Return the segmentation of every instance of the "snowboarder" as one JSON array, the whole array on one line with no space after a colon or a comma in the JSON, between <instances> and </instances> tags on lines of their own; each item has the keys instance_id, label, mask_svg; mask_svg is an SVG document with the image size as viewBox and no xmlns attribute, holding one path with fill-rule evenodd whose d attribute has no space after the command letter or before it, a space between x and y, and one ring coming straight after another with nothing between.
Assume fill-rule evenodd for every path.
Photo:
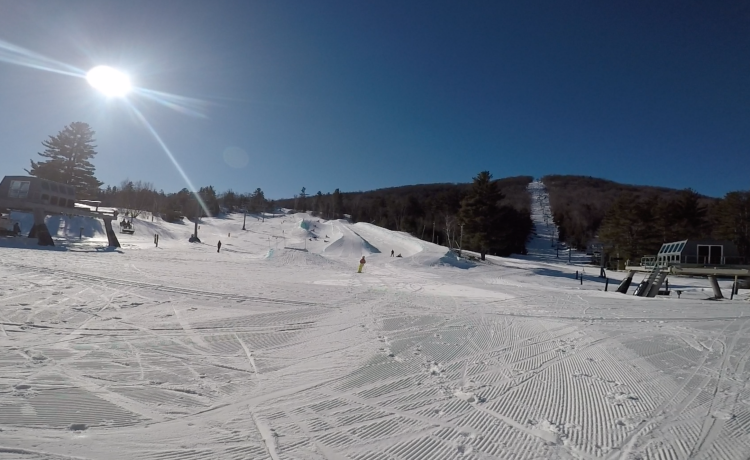
<instances>
[{"instance_id":1,"label":"snowboarder","mask_svg":"<svg viewBox=\"0 0 750 460\"><path fill-rule=\"evenodd\" d=\"M217 248L217 253L221 252L220 251L221 245L222 245L221 241L218 241Z\"/></svg>"},{"instance_id":2,"label":"snowboarder","mask_svg":"<svg viewBox=\"0 0 750 460\"><path fill-rule=\"evenodd\" d=\"M20 233L21 235L21 230L20 226L18 222L15 222L13 228L13 232L17 237Z\"/></svg>"},{"instance_id":3,"label":"snowboarder","mask_svg":"<svg viewBox=\"0 0 750 460\"><path fill-rule=\"evenodd\" d=\"M364 266L366 263L365 256L362 256L359 263L358 273L362 273L362 270Z\"/></svg>"},{"instance_id":4,"label":"snowboarder","mask_svg":"<svg viewBox=\"0 0 750 460\"><path fill-rule=\"evenodd\" d=\"M392 250L391 253L390 257L394 257L394 250Z\"/></svg>"}]
</instances>

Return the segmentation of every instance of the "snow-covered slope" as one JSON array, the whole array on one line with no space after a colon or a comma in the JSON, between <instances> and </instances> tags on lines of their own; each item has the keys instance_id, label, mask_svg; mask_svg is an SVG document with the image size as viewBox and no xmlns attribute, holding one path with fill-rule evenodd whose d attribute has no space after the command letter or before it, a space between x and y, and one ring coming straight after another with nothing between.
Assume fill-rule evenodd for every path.
<instances>
[{"instance_id":1,"label":"snow-covered slope","mask_svg":"<svg viewBox=\"0 0 750 460\"><path fill-rule=\"evenodd\" d=\"M553 229L543 226L543 207L534 208L538 236L530 245L530 255L508 258L488 257L487 263L469 264L442 247L367 224L322 220L304 213L260 220L238 214L200 220L200 244L187 242L194 225L137 219L135 235L119 235L123 248L111 251L96 221L57 221L55 250L24 244L25 238L0 239L0 458L220 459L438 459L471 458L560 459L699 458L745 459L750 449L750 367L750 329L745 319L749 292L742 290L736 301L708 302L698 289L681 298L642 299L604 291L604 280L587 275L582 285L573 273L585 271L584 256L557 259L548 246ZM672 280L672 284L699 289L705 279ZM368 256L364 274L355 273L360 256Z\"/></svg>"}]
</instances>

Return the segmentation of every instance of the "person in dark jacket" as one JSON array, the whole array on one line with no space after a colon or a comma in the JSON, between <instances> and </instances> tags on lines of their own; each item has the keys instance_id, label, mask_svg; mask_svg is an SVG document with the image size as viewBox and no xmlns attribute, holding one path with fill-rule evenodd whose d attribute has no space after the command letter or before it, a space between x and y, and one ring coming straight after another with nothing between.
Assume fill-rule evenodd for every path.
<instances>
[{"instance_id":1,"label":"person in dark jacket","mask_svg":"<svg viewBox=\"0 0 750 460\"><path fill-rule=\"evenodd\" d=\"M218 241L217 248L217 253L220 252L221 246L222 245L221 241Z\"/></svg>"}]
</instances>

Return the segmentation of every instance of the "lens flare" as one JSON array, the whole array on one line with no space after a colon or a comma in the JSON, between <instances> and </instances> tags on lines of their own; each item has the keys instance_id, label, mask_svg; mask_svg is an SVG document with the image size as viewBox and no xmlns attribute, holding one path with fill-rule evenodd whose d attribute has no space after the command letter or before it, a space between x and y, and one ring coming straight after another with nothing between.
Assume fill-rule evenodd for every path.
<instances>
[{"instance_id":1,"label":"lens flare","mask_svg":"<svg viewBox=\"0 0 750 460\"><path fill-rule=\"evenodd\" d=\"M206 101L132 86L128 76L120 71L107 66L98 66L92 69L87 73L75 67L5 41L0 40L0 63L6 63L64 75L86 79L90 85L109 97L115 97L122 98L138 119L152 135L188 186L206 215L211 215L210 211L183 169L166 144L141 112L124 96L131 92L136 96L150 100L184 114L196 117L207 118L206 114L202 111L207 103Z\"/></svg>"},{"instance_id":2,"label":"lens flare","mask_svg":"<svg viewBox=\"0 0 750 460\"><path fill-rule=\"evenodd\" d=\"M223 154L223 158L226 164L233 168L238 169L244 168L249 162L249 157L247 153L241 148L232 146L224 150Z\"/></svg>"},{"instance_id":3,"label":"lens flare","mask_svg":"<svg viewBox=\"0 0 750 460\"><path fill-rule=\"evenodd\" d=\"M211 217L212 215L209 209L195 187L166 144L140 111L127 100L127 105L133 112L136 116L149 131L166 154L183 178L202 209L207 216Z\"/></svg>"},{"instance_id":4,"label":"lens flare","mask_svg":"<svg viewBox=\"0 0 750 460\"><path fill-rule=\"evenodd\" d=\"M110 97L124 97L131 89L131 85L128 76L117 70L107 66L97 66L90 70L87 74L86 78L90 85L101 92Z\"/></svg>"}]
</instances>

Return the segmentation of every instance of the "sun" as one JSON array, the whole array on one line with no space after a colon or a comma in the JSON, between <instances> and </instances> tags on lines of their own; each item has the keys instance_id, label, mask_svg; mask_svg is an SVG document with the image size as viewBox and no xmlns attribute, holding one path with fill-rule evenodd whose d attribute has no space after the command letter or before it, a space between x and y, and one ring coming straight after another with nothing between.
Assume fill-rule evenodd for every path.
<instances>
[{"instance_id":1,"label":"sun","mask_svg":"<svg viewBox=\"0 0 750 460\"><path fill-rule=\"evenodd\" d=\"M87 74L86 78L90 85L104 94L109 97L124 97L131 89L130 81L127 75L113 68L106 66L97 66L90 70Z\"/></svg>"}]
</instances>

